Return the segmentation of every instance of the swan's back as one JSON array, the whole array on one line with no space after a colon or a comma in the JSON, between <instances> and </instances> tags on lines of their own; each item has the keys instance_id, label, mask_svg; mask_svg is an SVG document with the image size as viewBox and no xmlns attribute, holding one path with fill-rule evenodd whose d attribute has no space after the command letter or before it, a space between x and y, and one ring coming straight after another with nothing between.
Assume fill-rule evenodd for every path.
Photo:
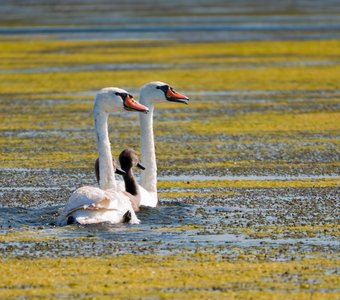
<instances>
[{"instance_id":1,"label":"swan's back","mask_svg":"<svg viewBox=\"0 0 340 300\"><path fill-rule=\"evenodd\" d=\"M124 222L127 213L131 216L130 223L135 224L140 222L134 212L129 198L121 192L112 189L108 191L102 190L96 187L85 186L76 190L70 197L57 221L57 225L66 225L68 221L69 217L73 217L75 221L81 224L89 224L107 222L115 224Z\"/></svg>"}]
</instances>

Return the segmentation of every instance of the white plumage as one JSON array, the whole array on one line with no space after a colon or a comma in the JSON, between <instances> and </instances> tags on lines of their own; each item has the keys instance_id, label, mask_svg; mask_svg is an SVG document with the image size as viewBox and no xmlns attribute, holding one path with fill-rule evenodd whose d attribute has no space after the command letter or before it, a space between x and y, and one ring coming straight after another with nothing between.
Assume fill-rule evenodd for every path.
<instances>
[{"instance_id":1,"label":"white plumage","mask_svg":"<svg viewBox=\"0 0 340 300\"><path fill-rule=\"evenodd\" d=\"M139 186L140 194L140 206L156 207L158 203L157 188L157 169L154 138L153 127L153 117L154 103L165 102L169 101L188 104L189 98L182 94L175 91L171 86L166 83L158 81L154 81L144 85L141 89L140 94L139 102L149 108L149 114L139 114L140 121L141 139L141 161L146 170L142 172ZM118 180L117 185L118 189L123 190L125 189L124 182Z\"/></svg>"},{"instance_id":2,"label":"white plumage","mask_svg":"<svg viewBox=\"0 0 340 300\"><path fill-rule=\"evenodd\" d=\"M109 113L120 111L124 109L133 110L141 112L148 112L148 108L136 102L133 98L127 91L117 88L105 88L98 93L95 100L93 112L99 156L100 182L101 189L96 187L86 186L77 189L70 197L57 221L57 225L65 225L72 221L82 224L89 224L107 222L114 224L118 223L127 222L134 224L140 223L134 211L129 197L121 191L117 189L114 172L115 172L115 167L112 160L111 149L108 132L108 124L107 124Z\"/></svg>"},{"instance_id":3,"label":"white plumage","mask_svg":"<svg viewBox=\"0 0 340 300\"><path fill-rule=\"evenodd\" d=\"M131 213L131 219L129 223L138 225L139 221L133 210L131 204L129 197L118 191L111 189L107 191L101 190L100 188L89 186L84 186L72 193L65 206L63 211L57 221L58 225L66 225L70 216L74 218L77 223L84 224L90 224L106 222L114 224L125 222L124 217L128 211Z\"/></svg>"}]
</instances>

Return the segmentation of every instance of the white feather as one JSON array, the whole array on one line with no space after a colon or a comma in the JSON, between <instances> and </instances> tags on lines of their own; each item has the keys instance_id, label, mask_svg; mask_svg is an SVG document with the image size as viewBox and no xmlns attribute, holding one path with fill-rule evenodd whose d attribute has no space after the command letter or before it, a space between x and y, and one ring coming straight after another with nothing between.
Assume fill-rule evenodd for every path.
<instances>
[{"instance_id":1,"label":"white feather","mask_svg":"<svg viewBox=\"0 0 340 300\"><path fill-rule=\"evenodd\" d=\"M100 183L102 189L96 187L86 186L77 189L70 197L57 221L57 225L65 225L70 216L74 217L77 222L81 224L89 224L107 222L114 224L123 222L125 214L130 210L131 216L130 223L138 225L139 221L134 211L129 198L121 191L117 190L112 159L110 143L108 133L108 124L107 124L109 113L123 110L123 99L116 93L127 93L126 91L118 88L105 88L98 92L95 100L93 112L94 117L97 142L99 154L99 167L101 176Z\"/></svg>"},{"instance_id":2,"label":"white feather","mask_svg":"<svg viewBox=\"0 0 340 300\"><path fill-rule=\"evenodd\" d=\"M123 222L125 212L130 211L131 215L130 224L138 224L139 220L133 210L129 197L118 191L112 189L107 191L101 190L100 188L89 186L85 186L78 189L74 192L72 194L68 200L61 214L58 218L57 223L59 225L66 225L67 223L68 217L72 215L79 224L89 224L107 222L114 224Z\"/></svg>"}]
</instances>

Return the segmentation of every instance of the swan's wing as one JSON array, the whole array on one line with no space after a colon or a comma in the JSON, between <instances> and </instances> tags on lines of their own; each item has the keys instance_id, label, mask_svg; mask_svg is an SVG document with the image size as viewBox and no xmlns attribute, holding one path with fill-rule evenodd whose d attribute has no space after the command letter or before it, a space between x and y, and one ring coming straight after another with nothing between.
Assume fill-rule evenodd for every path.
<instances>
[{"instance_id":1,"label":"swan's wing","mask_svg":"<svg viewBox=\"0 0 340 300\"><path fill-rule=\"evenodd\" d=\"M114 190L110 189L112 190L105 191L106 195L119 199L119 201L117 202L110 201L109 206L106 207L112 209L117 209L120 211L124 212L124 214L128 211L130 211L131 215L131 219L129 223L134 224L139 224L139 222L140 222L135 213L135 211L132 205L130 197L126 194L125 194L121 191Z\"/></svg>"},{"instance_id":2,"label":"swan's wing","mask_svg":"<svg viewBox=\"0 0 340 300\"><path fill-rule=\"evenodd\" d=\"M57 220L57 225L65 225L67 222L67 218L73 213L78 210L82 209L86 206L93 204L91 203L99 202L104 196L104 192L98 188L89 186L86 186L79 188L72 193L67 202L63 210L59 216Z\"/></svg>"},{"instance_id":3,"label":"swan's wing","mask_svg":"<svg viewBox=\"0 0 340 300\"><path fill-rule=\"evenodd\" d=\"M77 208L90 205L94 203L99 203L105 196L105 191L100 189L96 187L89 186L85 186L80 188L79 188L72 193L65 206L65 210L70 211Z\"/></svg>"},{"instance_id":4,"label":"swan's wing","mask_svg":"<svg viewBox=\"0 0 340 300\"><path fill-rule=\"evenodd\" d=\"M126 212L130 211L132 215L130 223L135 224L140 222L135 214L130 201L128 197L121 192L113 190L107 191L102 190L96 187L85 186L80 188L73 192L66 204L64 210L58 218L57 223L59 225L65 225L69 216L73 215L80 224L87 224L104 222L119 223L123 221L123 217Z\"/></svg>"},{"instance_id":5,"label":"swan's wing","mask_svg":"<svg viewBox=\"0 0 340 300\"><path fill-rule=\"evenodd\" d=\"M74 213L72 215L78 223L83 225L88 224L94 224L101 223L105 222L114 224L121 223L123 219L123 215L122 212L115 210L99 209L101 210L79 210Z\"/></svg>"},{"instance_id":6,"label":"swan's wing","mask_svg":"<svg viewBox=\"0 0 340 300\"><path fill-rule=\"evenodd\" d=\"M95 217L82 216L80 216L75 218L78 223L82 225L92 224L96 224L105 222L106 221L101 218Z\"/></svg>"}]
</instances>

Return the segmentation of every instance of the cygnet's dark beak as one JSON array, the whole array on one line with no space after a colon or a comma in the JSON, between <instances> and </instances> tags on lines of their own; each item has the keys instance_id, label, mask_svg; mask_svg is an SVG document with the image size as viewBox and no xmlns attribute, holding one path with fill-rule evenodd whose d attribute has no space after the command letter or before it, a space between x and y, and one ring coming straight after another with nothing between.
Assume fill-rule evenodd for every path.
<instances>
[{"instance_id":1,"label":"cygnet's dark beak","mask_svg":"<svg viewBox=\"0 0 340 300\"><path fill-rule=\"evenodd\" d=\"M116 168L115 173L119 175L126 175L126 172L123 170L119 168Z\"/></svg>"},{"instance_id":2,"label":"cygnet's dark beak","mask_svg":"<svg viewBox=\"0 0 340 300\"><path fill-rule=\"evenodd\" d=\"M145 168L142 164L138 163L137 162L137 167L143 170L145 170Z\"/></svg>"}]
</instances>

